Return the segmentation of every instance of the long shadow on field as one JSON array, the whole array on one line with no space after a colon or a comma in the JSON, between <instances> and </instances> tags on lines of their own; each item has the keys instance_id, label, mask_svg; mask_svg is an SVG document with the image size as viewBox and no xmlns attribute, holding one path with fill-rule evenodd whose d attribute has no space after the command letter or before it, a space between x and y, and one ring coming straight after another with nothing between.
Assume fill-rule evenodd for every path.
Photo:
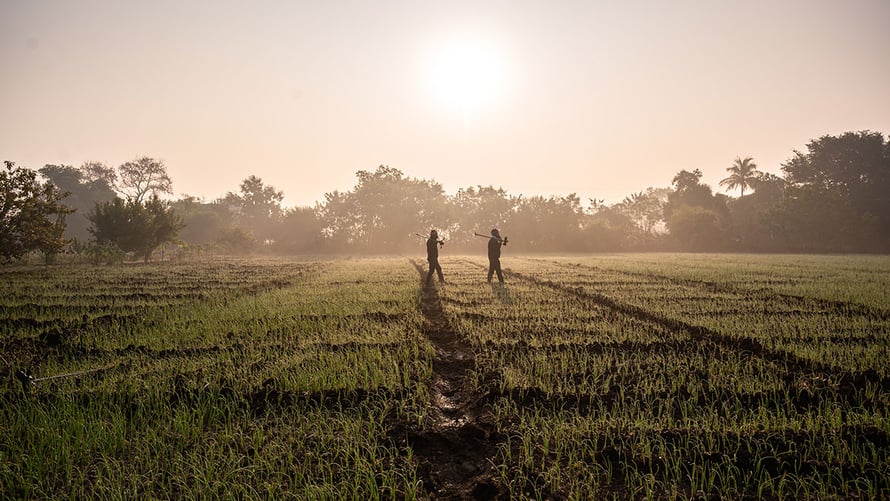
<instances>
[{"instance_id":1,"label":"long shadow on field","mask_svg":"<svg viewBox=\"0 0 890 501\"><path fill-rule=\"evenodd\" d=\"M761 297L765 301L778 301L793 306L798 306L801 310L789 312L791 314L802 312L813 314L835 315L840 314L860 316L869 319L883 321L890 320L890 311L858 303L832 300L814 297L808 297L759 288L748 289L733 285L698 279L672 277L667 275L621 270L621 274L650 280L655 279L677 285L701 289L710 293L724 292L733 294L754 295ZM594 271L606 271L602 268L592 265L568 263L551 260L541 260L565 269L576 268L582 268ZM538 259L529 259L535 261Z\"/></svg>"},{"instance_id":2,"label":"long shadow on field","mask_svg":"<svg viewBox=\"0 0 890 501\"><path fill-rule=\"evenodd\" d=\"M472 347L451 327L442 309L436 286L431 283L424 283L420 300L420 308L425 318L423 330L435 347L436 355L433 361L433 375L429 384L431 400L430 421L423 426L393 431L394 441L403 441L413 450L425 491L434 499L489 499L506 497L497 481L498 474L490 460L497 454L497 444L502 439L496 431L491 417L483 408L484 395L473 395L468 376L475 363ZM419 262L411 261L420 274L422 281L427 272Z\"/></svg>"},{"instance_id":3,"label":"long shadow on field","mask_svg":"<svg viewBox=\"0 0 890 501\"><path fill-rule=\"evenodd\" d=\"M500 302L504 304L512 304L513 300L507 288L504 284L492 282L490 285L493 294L496 299Z\"/></svg>"},{"instance_id":4,"label":"long shadow on field","mask_svg":"<svg viewBox=\"0 0 890 501\"><path fill-rule=\"evenodd\" d=\"M883 378L877 372L870 370L857 373L850 373L833 366L802 358L792 353L767 347L755 339L732 337L706 327L690 324L677 319L668 318L636 306L619 302L607 296L510 270L505 270L517 278L592 302L638 319L648 321L674 331L685 332L695 341L716 344L732 350L747 352L759 358L784 365L791 372L819 373L834 376L841 388L858 387L870 382L879 384L883 391L890 386L890 378Z\"/></svg>"}]
</instances>

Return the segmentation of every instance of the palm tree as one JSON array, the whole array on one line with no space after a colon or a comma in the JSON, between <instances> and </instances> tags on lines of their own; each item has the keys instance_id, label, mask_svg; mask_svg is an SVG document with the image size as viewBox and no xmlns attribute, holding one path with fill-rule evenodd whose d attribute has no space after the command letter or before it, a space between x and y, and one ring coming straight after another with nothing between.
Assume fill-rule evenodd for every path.
<instances>
[{"instance_id":1,"label":"palm tree","mask_svg":"<svg viewBox=\"0 0 890 501\"><path fill-rule=\"evenodd\" d=\"M745 189L752 187L752 182L756 182L757 177L760 173L757 169L756 165L751 157L747 157L744 159L737 157L732 166L726 169L731 174L726 178L721 180L719 184L730 190L737 188L741 188L741 196L744 196Z\"/></svg>"}]
</instances>

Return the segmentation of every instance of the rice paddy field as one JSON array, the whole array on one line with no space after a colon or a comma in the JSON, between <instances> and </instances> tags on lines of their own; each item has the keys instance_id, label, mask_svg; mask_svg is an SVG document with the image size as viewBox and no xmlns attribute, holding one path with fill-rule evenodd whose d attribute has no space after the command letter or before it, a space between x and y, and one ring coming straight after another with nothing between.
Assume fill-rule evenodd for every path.
<instances>
[{"instance_id":1,"label":"rice paddy field","mask_svg":"<svg viewBox=\"0 0 890 501\"><path fill-rule=\"evenodd\" d=\"M505 285L485 283L487 260L481 256L441 257L447 283L424 283L424 256L356 259L225 259L110 266L3 267L0 276L0 499L96 498L501 499L890 499L890 257L658 254L515 257L504 254Z\"/></svg>"}]
</instances>

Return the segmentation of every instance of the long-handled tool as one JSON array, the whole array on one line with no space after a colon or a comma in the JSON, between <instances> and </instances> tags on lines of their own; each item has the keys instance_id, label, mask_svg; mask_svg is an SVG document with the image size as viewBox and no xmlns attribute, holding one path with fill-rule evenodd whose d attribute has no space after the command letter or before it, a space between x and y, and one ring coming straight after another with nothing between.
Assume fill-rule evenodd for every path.
<instances>
[{"instance_id":1,"label":"long-handled tool","mask_svg":"<svg viewBox=\"0 0 890 501\"><path fill-rule=\"evenodd\" d=\"M415 233L416 237L417 236L425 239L430 238L419 233ZM437 240L439 246L444 246L445 242L445 240Z\"/></svg>"},{"instance_id":2,"label":"long-handled tool","mask_svg":"<svg viewBox=\"0 0 890 501\"><path fill-rule=\"evenodd\" d=\"M488 235L480 234L474 231L474 235L480 237L488 239L494 239L501 243L502 245L506 246L508 242L508 238L506 236L502 238L496 237L492 235Z\"/></svg>"}]
</instances>

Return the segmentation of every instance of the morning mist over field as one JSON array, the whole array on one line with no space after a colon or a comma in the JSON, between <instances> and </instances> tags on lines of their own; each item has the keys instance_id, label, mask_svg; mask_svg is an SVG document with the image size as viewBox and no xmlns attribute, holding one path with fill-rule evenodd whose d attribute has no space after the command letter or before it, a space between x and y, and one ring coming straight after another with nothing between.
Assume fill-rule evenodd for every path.
<instances>
[{"instance_id":1,"label":"morning mist over field","mask_svg":"<svg viewBox=\"0 0 890 501\"><path fill-rule=\"evenodd\" d=\"M702 170L702 181L716 189L736 157L752 157L761 171L781 175L780 165L815 138L863 130L890 133L890 60L886 56L890 7L885 1L679 2L414 2L150 2L72 1L36 2L13 0L0 4L0 57L7 77L0 98L0 152L4 159L35 170L47 164L79 166L93 160L115 167L142 155L165 161L175 194L214 200L237 188L251 174L284 192L283 206L312 206L330 191L351 189L357 172L387 165L415 178L435 180L450 194L475 185L500 187L514 195L577 195L613 203L649 187L668 187L679 170Z\"/></svg>"},{"instance_id":2,"label":"morning mist over field","mask_svg":"<svg viewBox=\"0 0 890 501\"><path fill-rule=\"evenodd\" d=\"M648 251L887 252L890 248L890 149L884 135L890 131L890 60L886 56L890 7L885 1L720 2L488 2L419 3L415 2L158 2L147 4L108 2L5 2L0 8L0 56L9 75L0 100L0 152L21 177L38 170L36 181L56 186L62 207L54 227L22 233L56 235L51 243L9 241L5 258L40 248L45 255L102 241L147 257L167 241L221 252L411 252L417 245L414 235L436 229L458 249L473 249L473 233L498 228L514 236L516 251ZM143 229L125 237L113 221L129 220L155 195L159 197L152 225L165 228L147 242Z\"/></svg>"},{"instance_id":3,"label":"morning mist over field","mask_svg":"<svg viewBox=\"0 0 890 501\"><path fill-rule=\"evenodd\" d=\"M621 500L890 499L890 0L590 0L536 1L280 0L0 0L0 499Z\"/></svg>"}]
</instances>

